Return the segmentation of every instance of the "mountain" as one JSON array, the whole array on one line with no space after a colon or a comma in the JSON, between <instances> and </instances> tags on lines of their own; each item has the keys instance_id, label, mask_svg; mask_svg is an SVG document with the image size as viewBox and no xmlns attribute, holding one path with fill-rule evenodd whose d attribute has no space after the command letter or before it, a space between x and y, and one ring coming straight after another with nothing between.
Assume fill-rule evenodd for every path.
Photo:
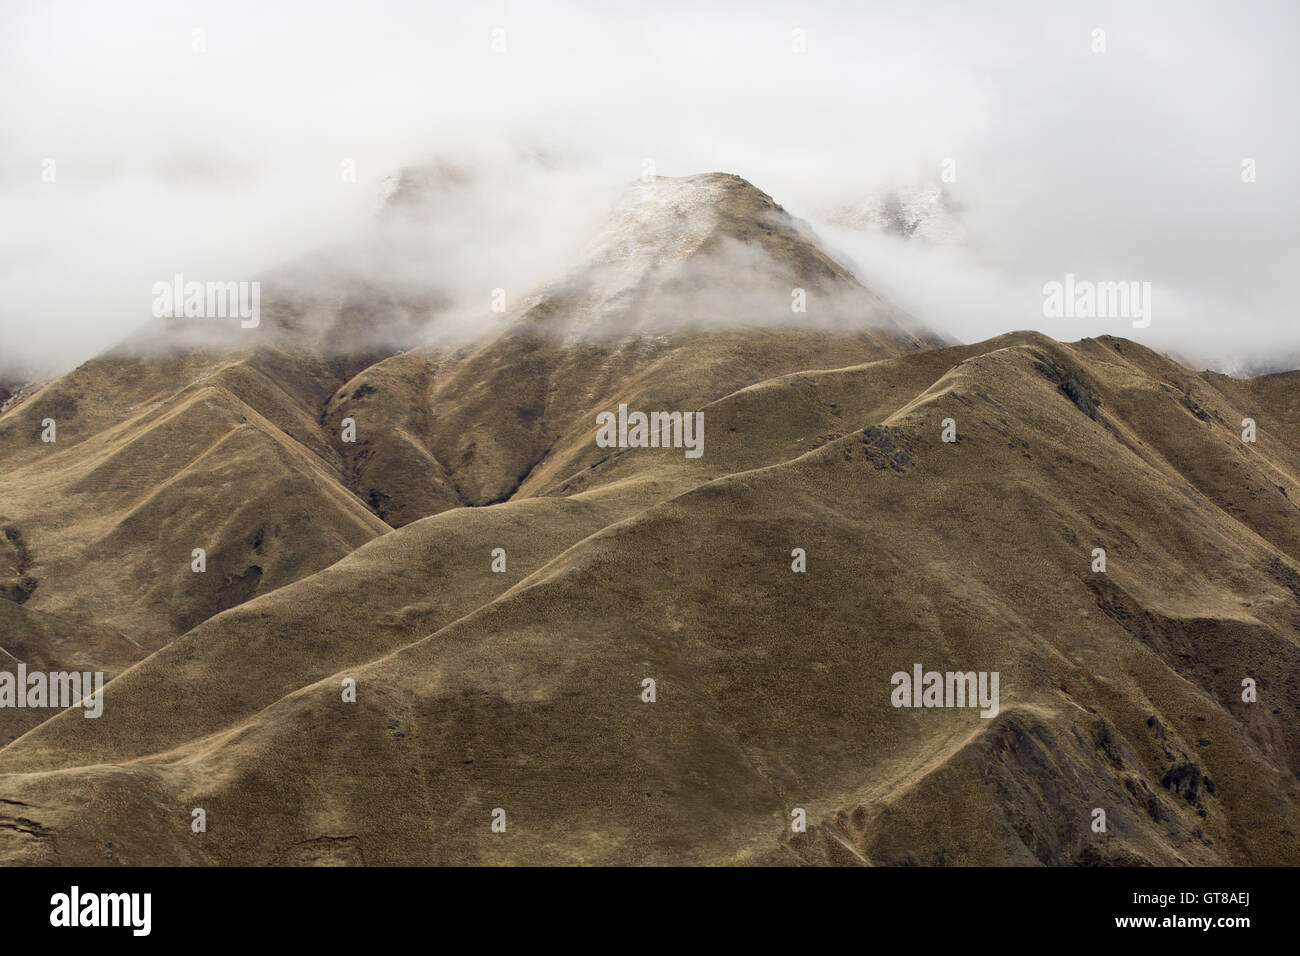
<instances>
[{"instance_id":1,"label":"mountain","mask_svg":"<svg viewBox=\"0 0 1300 956\"><path fill-rule=\"evenodd\" d=\"M1029 331L953 346L900 312L825 252L808 229L744 179L713 174L636 184L571 270L478 323L471 335L402 346L442 304L341 274L315 284L306 265L265 296L267 336L155 349L132 343L29 395L0 415L5 587L0 607L6 653L31 667L99 667L110 677L97 720L74 707L36 724L9 724L0 756L0 859L9 864L1283 864L1300 859L1300 512L1300 372L1243 380L1189 370L1134 343L1109 337L1065 344ZM703 450L599 445L598 416L619 408L703 415ZM895 674L928 671L999 675L997 707L897 707ZM207 544L208 571L190 571L191 549ZM59 420L57 443L39 441L45 417Z\"/></svg>"},{"instance_id":2,"label":"mountain","mask_svg":"<svg viewBox=\"0 0 1300 956\"><path fill-rule=\"evenodd\" d=\"M926 347L942 341L865 286L820 248L809 231L767 196L736 176L714 174L636 184L573 270L517 304L469 348L452 353L438 346L412 350L369 367L336 392L324 411L331 424L351 417L358 423L357 443L347 451L350 487L393 526L452 507L487 505L530 493L589 467L604 455L591 441L590 421L617 396L634 407L696 408L765 377L846 360L858 361ZM794 289L806 293L806 312L792 313Z\"/></svg>"},{"instance_id":3,"label":"mountain","mask_svg":"<svg viewBox=\"0 0 1300 956\"><path fill-rule=\"evenodd\" d=\"M585 425L589 406L636 380L630 399L654 402L667 392L694 407L762 377L845 356L860 359L922 346L908 319L854 279L771 199L737 177L715 175L640 184L575 270L462 343L402 351L447 303L425 288L376 288L356 265L385 256L397 231L278 270L265 279L262 323L254 330L207 320L157 320L118 348L37 391L0 419L9 475L0 498L0 518L26 537L33 560L28 608L111 626L152 650L222 610L325 567L394 526L447 508L506 500L537 470L536 479L580 469L593 459ZM793 338L779 330L704 335L719 319L727 294L752 306L766 295L768 313L790 314L792 287L807 286L813 334ZM404 214L421 213L419 189L398 184L393 197ZM200 578L190 570L193 549L203 548L212 564ZM342 420L356 421L357 442L341 442ZM418 167L405 175L428 191L431 176ZM39 441L46 420L56 421L57 441ZM748 328L771 320L755 311L741 314ZM839 314L851 304L860 311L849 320ZM750 262L730 261L744 249Z\"/></svg>"}]
</instances>

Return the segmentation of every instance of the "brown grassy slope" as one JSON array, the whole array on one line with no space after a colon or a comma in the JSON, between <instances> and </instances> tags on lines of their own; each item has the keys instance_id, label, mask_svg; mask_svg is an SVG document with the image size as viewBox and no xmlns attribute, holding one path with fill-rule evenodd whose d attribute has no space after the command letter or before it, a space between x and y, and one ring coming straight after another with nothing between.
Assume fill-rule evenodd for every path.
<instances>
[{"instance_id":1,"label":"brown grassy slope","mask_svg":"<svg viewBox=\"0 0 1300 956\"><path fill-rule=\"evenodd\" d=\"M1295 496L1289 425L1258 409L1262 441L1242 447L1234 429L1246 393L1115 339L1064 345L1023 333L986 344L762 381L708 404L705 458L691 463L675 450L627 450L545 489L544 497L419 519L326 570L218 616L112 682L100 721L63 713L0 751L0 797L21 803L22 827L0 829L0 852L7 861L83 863L120 862L369 862L1295 863L1299 858L1300 574L1288 548L1297 519L1263 495L1273 480ZM889 675L917 663L934 670L998 670L1002 712L990 721L969 710L891 708ZM488 553L502 541L512 559L506 575L491 573ZM791 835L789 812L807 809L810 833ZM791 548L807 549L808 573L790 572ZM208 811L208 833L189 831L191 808ZM1258 680L1259 702L1241 702L1240 680ZM1093 547L1108 549L1107 573L1090 571ZM342 678L358 680L358 703L340 700ZM956 419L959 442L940 442L941 420ZM640 701L642 678L658 680L657 703ZM490 812L506 809L507 833L490 832ZM1094 807L1107 810L1107 833L1090 830Z\"/></svg>"},{"instance_id":2,"label":"brown grassy slope","mask_svg":"<svg viewBox=\"0 0 1300 956\"><path fill-rule=\"evenodd\" d=\"M411 352L377 364L347 383L328 405L324 420L332 429L349 416L358 424L357 444L343 450L354 470L353 489L394 526L461 505L480 506L527 494L602 460L610 451L595 447L596 414L624 402L643 410L696 410L752 382L791 371L889 355L876 336L813 331L793 336L788 330L744 329L564 344L560 338L516 328L452 363Z\"/></svg>"},{"instance_id":3,"label":"brown grassy slope","mask_svg":"<svg viewBox=\"0 0 1300 956\"><path fill-rule=\"evenodd\" d=\"M81 625L27 608L8 600L0 600L0 669L16 675L19 663L25 664L29 671L60 672L103 672L105 681L111 680L131 665L147 656L146 651L123 636L103 627ZM0 712L0 745L7 744L49 717L51 712L41 709L2 708Z\"/></svg>"},{"instance_id":4,"label":"brown grassy slope","mask_svg":"<svg viewBox=\"0 0 1300 956\"><path fill-rule=\"evenodd\" d=\"M389 528L345 489L339 479L337 456L317 424L307 388L296 388L286 356L264 350L240 357L187 352L164 360L107 355L56 381L0 417L0 442L7 462L0 488L0 512L6 525L20 532L30 556L26 573L34 585L24 600L32 609L116 629L144 646L156 647L222 609L327 566ZM57 422L57 442L41 442L41 422L50 417ZM191 570L192 549L207 551L207 571L200 575Z\"/></svg>"},{"instance_id":5,"label":"brown grassy slope","mask_svg":"<svg viewBox=\"0 0 1300 956\"><path fill-rule=\"evenodd\" d=\"M345 448L353 489L394 526L459 505L485 505L533 491L596 463L605 454L590 441L595 414L622 401L647 410L694 410L761 379L801 370L876 359L939 344L937 339L862 283L821 248L812 234L770 198L740 177L715 173L636 184L571 271L524 300L475 346L453 353L441 348L409 352L369 367L335 393L322 420L332 429L349 416L358 422L357 446ZM794 289L807 294L806 312L792 313Z\"/></svg>"}]
</instances>

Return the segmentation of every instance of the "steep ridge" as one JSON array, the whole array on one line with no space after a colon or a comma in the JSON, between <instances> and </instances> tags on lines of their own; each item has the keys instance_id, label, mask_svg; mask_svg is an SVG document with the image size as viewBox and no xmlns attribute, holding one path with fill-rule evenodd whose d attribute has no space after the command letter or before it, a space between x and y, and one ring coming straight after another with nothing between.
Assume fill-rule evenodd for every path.
<instances>
[{"instance_id":1,"label":"steep ridge","mask_svg":"<svg viewBox=\"0 0 1300 956\"><path fill-rule=\"evenodd\" d=\"M146 647L157 647L230 604L322 568L389 528L338 481L337 458L306 405L286 389L287 375L269 376L270 355L237 358L190 353L168 362L105 356L51 384L0 418L0 439L9 459L0 489L0 516L21 533L34 558L26 572L35 584L24 606L79 621L110 626ZM195 547L206 551L207 569L202 575L190 570ZM40 440L47 420L55 421L55 442Z\"/></svg>"},{"instance_id":2,"label":"steep ridge","mask_svg":"<svg viewBox=\"0 0 1300 956\"><path fill-rule=\"evenodd\" d=\"M109 683L99 721L66 711L0 750L0 799L21 803L24 826L0 829L0 856L10 863L102 863L109 842L116 862L319 863L1285 863L1300 859L1300 565L1295 558L1295 416L1269 410L1282 386L1193 373L1125 340L1102 339L1064 345L1034 333L1015 333L980 345L928 350L759 378L705 401L706 454L690 461L674 448L626 449L527 478L508 504L450 510L411 522L326 569L218 615ZM1000 712L987 720L972 708L893 708L891 674L913 668L1000 673ZM1258 442L1241 442L1241 417L1259 421ZM207 810L209 833L190 831L190 810ZM595 407L573 425L592 443ZM507 834L490 831L493 808L507 810ZM808 833L790 832L794 809L807 811ZM792 548L806 549L807 572L791 571ZM1243 678L1257 682L1258 702L1242 700ZM490 568L495 547L509 556L504 573ZM356 680L357 702L342 700L343 679ZM664 408L690 407L663 385ZM656 680L656 702L642 701L644 678ZM1106 549L1106 571L1093 571L1094 548ZM1106 833L1092 831L1096 808L1107 813Z\"/></svg>"},{"instance_id":3,"label":"steep ridge","mask_svg":"<svg viewBox=\"0 0 1300 956\"><path fill-rule=\"evenodd\" d=\"M338 428L328 432L321 423L323 405L344 381L413 340L446 303L423 286L375 287L355 265L382 255L389 237L381 232L345 250L327 250L262 276L260 320L246 329L238 318L154 318L114 349L38 389L30 389L9 403L0 419L0 445L6 466L0 485L0 517L23 535L36 559L26 573L31 587L26 606L86 624L107 624L149 649L160 646L213 614L329 565L391 527L349 490ZM193 549L205 549L209 565L202 575L190 570Z\"/></svg>"},{"instance_id":4,"label":"steep ridge","mask_svg":"<svg viewBox=\"0 0 1300 956\"><path fill-rule=\"evenodd\" d=\"M108 624L149 649L160 646L214 613L321 569L390 528L373 505L352 495L338 429L322 426L322 408L337 388L368 366L414 344L450 304L420 273L423 253L407 232L381 215L352 241L275 268L260 276L260 316L246 326L241 317L151 318L117 347L39 388L30 386L6 402L0 418L0 517L24 536L35 562L25 571L25 606L86 624ZM201 576L190 571L191 552L204 547L210 566ZM44 441L47 420L56 423L56 441Z\"/></svg>"}]
</instances>

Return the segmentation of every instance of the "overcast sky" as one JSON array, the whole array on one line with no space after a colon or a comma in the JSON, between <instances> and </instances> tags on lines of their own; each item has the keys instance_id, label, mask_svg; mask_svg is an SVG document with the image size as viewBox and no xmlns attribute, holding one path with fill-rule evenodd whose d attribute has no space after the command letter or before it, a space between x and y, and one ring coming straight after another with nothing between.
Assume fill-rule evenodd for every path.
<instances>
[{"instance_id":1,"label":"overcast sky","mask_svg":"<svg viewBox=\"0 0 1300 956\"><path fill-rule=\"evenodd\" d=\"M565 267L612 197L652 159L661 176L716 170L741 174L812 225L864 277L934 327L966 342L1025 327L1068 340L1109 331L1216 364L1300 355L1293 286L1300 271L1298 3L995 3L529 2L73 3L0 0L0 364L69 365L91 356L148 319L152 284L179 272L196 279L241 280L368 228L384 178L402 165L441 155L477 175L471 199L449 212L428 277L474 308L482 287L539 281ZM895 185L937 180L942 161L954 159L965 240L942 248L859 236L829 226L826 214ZM1125 318L1044 319L1042 285L1065 277L1152 283L1152 325L1140 331ZM1244 159L1255 160L1256 182L1242 182ZM505 51L493 51L494 30L504 30ZM794 30L804 30L806 51L794 51ZM344 161L355 163L355 183L341 176Z\"/></svg>"}]
</instances>

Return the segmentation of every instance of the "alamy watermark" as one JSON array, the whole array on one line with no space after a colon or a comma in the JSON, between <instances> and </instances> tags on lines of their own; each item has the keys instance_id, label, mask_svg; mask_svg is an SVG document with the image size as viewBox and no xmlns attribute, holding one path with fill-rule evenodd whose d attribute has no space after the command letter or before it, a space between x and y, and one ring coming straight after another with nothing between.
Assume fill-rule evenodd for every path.
<instances>
[{"instance_id":1,"label":"alamy watermark","mask_svg":"<svg viewBox=\"0 0 1300 956\"><path fill-rule=\"evenodd\" d=\"M84 718L99 718L103 712L104 672L57 672L28 671L25 664L19 663L17 673L0 670L0 708L52 708L61 710L80 705L85 709Z\"/></svg>"},{"instance_id":2,"label":"alamy watermark","mask_svg":"<svg viewBox=\"0 0 1300 956\"><path fill-rule=\"evenodd\" d=\"M628 412L627 404L619 404L617 414L609 411L597 413L596 445L602 448L634 448L661 447L684 448L686 458L698 458L704 453L704 412Z\"/></svg>"},{"instance_id":3,"label":"alamy watermark","mask_svg":"<svg viewBox=\"0 0 1300 956\"><path fill-rule=\"evenodd\" d=\"M241 318L241 328L257 328L260 323L260 281L199 282L187 280L178 272L171 281L160 281L153 284L151 291L153 295L152 313L155 318Z\"/></svg>"},{"instance_id":4,"label":"alamy watermark","mask_svg":"<svg viewBox=\"0 0 1300 956\"><path fill-rule=\"evenodd\" d=\"M1132 319L1132 328L1147 328L1151 325L1152 302L1152 286L1150 282L1125 281L1115 282L1099 282L1077 279L1073 273L1067 273L1063 282L1051 281L1043 286L1043 314L1045 318L1117 318Z\"/></svg>"},{"instance_id":5,"label":"alamy watermark","mask_svg":"<svg viewBox=\"0 0 1300 956\"><path fill-rule=\"evenodd\" d=\"M995 717L999 710L999 672L924 672L921 664L916 663L912 673L895 672L890 679L895 688L891 694L891 705L896 708L937 707L981 707L980 716L986 719Z\"/></svg>"},{"instance_id":6,"label":"alamy watermark","mask_svg":"<svg viewBox=\"0 0 1300 956\"><path fill-rule=\"evenodd\" d=\"M68 893L57 893L50 898L51 908L50 923L52 927L66 928L89 927L129 927L136 937L148 936L151 931L151 893L82 893L78 885L73 885Z\"/></svg>"}]
</instances>

